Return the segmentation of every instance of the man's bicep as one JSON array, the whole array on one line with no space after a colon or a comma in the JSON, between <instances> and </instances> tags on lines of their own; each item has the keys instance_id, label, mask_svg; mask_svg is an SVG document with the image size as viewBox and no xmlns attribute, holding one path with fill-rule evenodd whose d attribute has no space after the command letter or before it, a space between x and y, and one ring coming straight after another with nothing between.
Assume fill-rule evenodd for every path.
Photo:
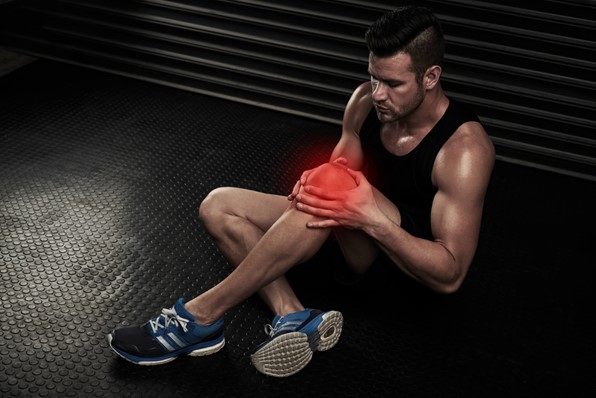
<instances>
[{"instance_id":1,"label":"man's bicep","mask_svg":"<svg viewBox=\"0 0 596 398\"><path fill-rule=\"evenodd\" d=\"M453 142L460 144L450 147L451 151L445 151L440 161L436 162L433 171L438 190L434 200L431 215L431 225L435 239L442 242L465 263L471 261L476 249L483 211L484 199L493 164L489 146L483 145L475 136L465 135L458 141ZM467 149L461 151L462 146Z\"/></svg>"},{"instance_id":2,"label":"man's bicep","mask_svg":"<svg viewBox=\"0 0 596 398\"><path fill-rule=\"evenodd\" d=\"M467 268L473 259L477 246L482 214L482 203L476 198L468 196L460 191L455 190L443 191L439 190L434 199L431 214L431 226L434 238L438 242L442 243L453 256L458 265Z\"/></svg>"}]
</instances>

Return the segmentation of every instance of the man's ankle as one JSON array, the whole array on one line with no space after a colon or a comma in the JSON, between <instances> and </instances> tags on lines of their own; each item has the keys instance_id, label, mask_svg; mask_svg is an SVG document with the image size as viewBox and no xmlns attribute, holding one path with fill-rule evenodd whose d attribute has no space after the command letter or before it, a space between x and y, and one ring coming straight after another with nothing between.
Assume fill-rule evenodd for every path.
<instances>
[{"instance_id":1,"label":"man's ankle","mask_svg":"<svg viewBox=\"0 0 596 398\"><path fill-rule=\"evenodd\" d=\"M280 311L276 311L276 315L283 316L281 317L297 312L303 311L306 309L302 306L285 306L287 307L283 307Z\"/></svg>"},{"instance_id":2,"label":"man's ankle","mask_svg":"<svg viewBox=\"0 0 596 398\"><path fill-rule=\"evenodd\" d=\"M204 310L191 301L185 304L185 309L195 318L194 322L202 326L209 326L218 321L221 318L217 317L209 316L208 312Z\"/></svg>"}]
</instances>

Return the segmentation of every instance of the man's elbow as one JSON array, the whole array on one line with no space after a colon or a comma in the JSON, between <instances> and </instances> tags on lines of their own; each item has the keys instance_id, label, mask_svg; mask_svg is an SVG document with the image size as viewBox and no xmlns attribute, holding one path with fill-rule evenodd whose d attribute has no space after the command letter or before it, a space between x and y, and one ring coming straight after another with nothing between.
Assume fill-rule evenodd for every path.
<instances>
[{"instance_id":1,"label":"man's elbow","mask_svg":"<svg viewBox=\"0 0 596 398\"><path fill-rule=\"evenodd\" d=\"M466 274L465 272L456 272L448 278L439 281L435 281L431 284L430 288L438 293L449 295L447 294L452 294L458 291L462 285L465 278Z\"/></svg>"},{"instance_id":2,"label":"man's elbow","mask_svg":"<svg viewBox=\"0 0 596 398\"><path fill-rule=\"evenodd\" d=\"M460 258L459 261L446 246L443 246L449 254L448 263L444 263L440 268L438 268L430 287L436 292L444 294L452 294L458 291L462 285L466 276L471 263Z\"/></svg>"},{"instance_id":3,"label":"man's elbow","mask_svg":"<svg viewBox=\"0 0 596 398\"><path fill-rule=\"evenodd\" d=\"M436 292L447 295L452 294L458 291L461 286L463 282L464 281L455 281L457 282L445 283L440 284L433 288Z\"/></svg>"}]
</instances>

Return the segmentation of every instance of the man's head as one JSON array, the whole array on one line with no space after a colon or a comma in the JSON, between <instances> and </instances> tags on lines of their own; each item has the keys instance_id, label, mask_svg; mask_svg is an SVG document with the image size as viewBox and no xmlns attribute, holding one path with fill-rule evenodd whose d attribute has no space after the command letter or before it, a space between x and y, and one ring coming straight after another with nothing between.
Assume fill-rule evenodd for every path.
<instances>
[{"instance_id":1,"label":"man's head","mask_svg":"<svg viewBox=\"0 0 596 398\"><path fill-rule=\"evenodd\" d=\"M389 57L402 52L410 56L412 70L420 81L428 68L433 65L442 66L445 46L442 28L439 21L432 11L425 7L415 6L406 6L386 13L371 25L366 32L365 37L369 51L377 57Z\"/></svg>"},{"instance_id":2,"label":"man's head","mask_svg":"<svg viewBox=\"0 0 596 398\"><path fill-rule=\"evenodd\" d=\"M438 20L428 8L413 6L399 8L385 14L370 26L365 35L369 53L369 73L371 77L372 100L380 120L385 123L389 123L406 118L415 113L424 102L429 92L440 93L440 80L444 51L444 41L442 29Z\"/></svg>"}]
</instances>

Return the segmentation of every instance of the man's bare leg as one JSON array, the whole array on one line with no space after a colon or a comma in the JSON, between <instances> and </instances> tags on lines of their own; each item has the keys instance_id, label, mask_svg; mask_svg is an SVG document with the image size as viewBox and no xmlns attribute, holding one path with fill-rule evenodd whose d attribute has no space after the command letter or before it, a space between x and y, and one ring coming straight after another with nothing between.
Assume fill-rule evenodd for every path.
<instances>
[{"instance_id":1,"label":"man's bare leg","mask_svg":"<svg viewBox=\"0 0 596 398\"><path fill-rule=\"evenodd\" d=\"M223 332L223 316L227 310L260 290L274 310L294 306L296 310L282 317L276 316L269 338L257 347L250 359L259 371L272 376L285 377L301 370L310 360L314 351L324 351L333 347L339 339L343 323L342 314L337 311L304 310L283 276L291 267L308 259L317 252L332 231L328 229L308 229L307 222L318 220L311 215L297 210L295 206L267 194L260 199L269 198L253 203L261 209L260 216L254 219L255 209L244 213L246 221L253 218L252 222L242 224L237 217L212 217L208 211L211 205L206 205L202 211L204 219L220 232L228 230L227 239L224 233L219 235L219 245L225 250L226 256L238 266L230 275L218 284L189 302L187 307L180 298L171 309L163 309L161 314L143 325L118 328L108 335L110 346L117 354L134 363L145 365L155 365L170 362L180 355L200 356L213 354L221 349L225 343ZM335 184L343 178L347 186L355 187L355 182L345 171L330 175ZM217 224L214 220L227 221Z\"/></svg>"},{"instance_id":2,"label":"man's bare leg","mask_svg":"<svg viewBox=\"0 0 596 398\"><path fill-rule=\"evenodd\" d=\"M186 307L195 317L198 323L208 325L222 317L226 311L254 293L258 291L275 313L282 315L304 309L283 275L292 267L309 259L318 251L330 234L329 230L318 230L306 228L306 224L313 217L298 210L283 197L275 197L234 190L233 194L244 204L245 210L244 216L239 217L237 213L226 211L227 215L218 217L220 221L212 220L205 223L208 229L217 230L216 237L219 247L232 264L238 264L236 268L228 277L212 288L187 303ZM248 197L253 200L257 198L261 199L257 205L246 205ZM208 220L207 207L202 210L203 220ZM271 217L262 216L263 211L271 211ZM285 210L280 214L283 199ZM267 225L273 221L272 225L267 230ZM277 215L277 220L272 219Z\"/></svg>"},{"instance_id":3,"label":"man's bare leg","mask_svg":"<svg viewBox=\"0 0 596 398\"><path fill-rule=\"evenodd\" d=\"M283 276L289 268L311 257L325 241L331 231L308 229L306 225L313 217L297 209L283 197L283 201L271 198L268 208L262 203L255 203L263 209L271 211L271 216L259 218L260 223L243 224L244 234L232 235L235 238L221 243L222 247L227 246L227 255L236 262L248 251L236 268L228 277L211 289L185 304L180 298L171 309L163 309L161 314L140 326L131 326L114 329L108 336L110 347L120 356L134 363L142 365L155 365L170 362L180 355L200 356L213 354L221 349L225 343L223 332L223 315L229 309L260 290L274 308L290 308L289 303L297 309L283 319L299 319L306 330L295 330L282 336L273 333L268 340L272 345L260 346L259 354L252 362L258 370L266 374L282 377L290 375L306 366L313 352L330 349L338 341L343 323L341 314L336 311L305 311ZM234 253L233 247L244 249ZM272 340L283 336L282 341ZM247 212L248 218L255 213Z\"/></svg>"},{"instance_id":4,"label":"man's bare leg","mask_svg":"<svg viewBox=\"0 0 596 398\"><path fill-rule=\"evenodd\" d=\"M216 189L209 194L201 204L199 214L204 226L214 238L220 251L234 268L242 262L263 236L288 208L289 202L285 196L274 195L238 188L230 188L226 187ZM259 290L259 295L274 313L282 315L304 309L299 300L294 293L285 277L281 276ZM194 302L190 301L186 306L193 312L193 308Z\"/></svg>"},{"instance_id":5,"label":"man's bare leg","mask_svg":"<svg viewBox=\"0 0 596 398\"><path fill-rule=\"evenodd\" d=\"M314 217L298 210L283 197L234 188L220 188L211 193L202 204L200 212L201 218L209 232L214 236L221 251L237 269L218 285L187 303L186 308L201 322L208 324L218 319L230 308L249 296L257 289L264 300L275 313L282 315L304 309L283 275L293 266L307 260L318 251L331 231L326 229L308 229L305 224ZM362 273L372 264L379 250L371 239L359 232L339 229L335 232L347 262L357 273ZM339 165L329 164L327 168L311 174L308 182L321 186L330 186L334 189L350 189L356 184Z\"/></svg>"}]
</instances>

